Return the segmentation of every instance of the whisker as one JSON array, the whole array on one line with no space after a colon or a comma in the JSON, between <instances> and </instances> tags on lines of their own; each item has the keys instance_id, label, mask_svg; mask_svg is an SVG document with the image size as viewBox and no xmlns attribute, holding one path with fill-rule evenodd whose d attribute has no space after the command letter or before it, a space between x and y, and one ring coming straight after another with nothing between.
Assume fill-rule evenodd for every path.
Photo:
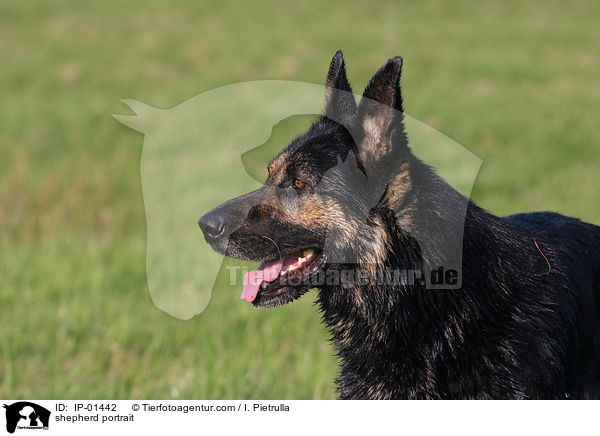
<instances>
[{"instance_id":1,"label":"whisker","mask_svg":"<svg viewBox=\"0 0 600 436\"><path fill-rule=\"evenodd\" d=\"M279 254L280 260L282 259L281 250L279 248L277 243L272 239L266 236L262 235L260 235L264 238L269 240L274 244L277 249Z\"/></svg>"}]
</instances>

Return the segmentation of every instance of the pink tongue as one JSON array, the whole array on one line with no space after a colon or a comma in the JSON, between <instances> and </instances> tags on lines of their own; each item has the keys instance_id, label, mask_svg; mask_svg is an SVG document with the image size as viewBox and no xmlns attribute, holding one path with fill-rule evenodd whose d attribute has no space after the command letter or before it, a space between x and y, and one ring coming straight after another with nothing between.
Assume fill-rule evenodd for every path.
<instances>
[{"instance_id":1,"label":"pink tongue","mask_svg":"<svg viewBox=\"0 0 600 436\"><path fill-rule=\"evenodd\" d=\"M243 290L240 298L249 302L253 302L257 296L260 286L263 281L274 281L279 275L283 263L283 259L279 259L265 264L261 264L257 270L247 272L244 277Z\"/></svg>"}]
</instances>

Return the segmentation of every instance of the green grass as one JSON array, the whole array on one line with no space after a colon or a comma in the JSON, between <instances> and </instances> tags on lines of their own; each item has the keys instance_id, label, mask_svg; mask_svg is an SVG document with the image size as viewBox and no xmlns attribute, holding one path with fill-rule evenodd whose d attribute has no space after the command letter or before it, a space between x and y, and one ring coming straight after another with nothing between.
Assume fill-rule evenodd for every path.
<instances>
[{"instance_id":1,"label":"green grass","mask_svg":"<svg viewBox=\"0 0 600 436\"><path fill-rule=\"evenodd\" d=\"M431 125L481 157L484 162L473 191L473 199L494 213L503 214L532 210L553 210L600 223L600 141L598 137L600 47L599 2L405 2L380 1L353 5L342 1L279 3L261 1L250 7L240 3L197 1L124 3L120 2L31 1L0 3L0 154L0 398L335 398L337 363L310 294L292 305L272 310L253 310L241 302L237 290L220 287L202 314L186 322L170 317L153 306L145 282L146 227L139 169L143 137L113 120L110 113L128 113L118 100L131 97L165 109L216 86L247 80L282 79L323 83L329 60L337 48L343 48L356 93L387 58L400 54L406 59L403 86L407 113Z\"/></svg>"}]
</instances>

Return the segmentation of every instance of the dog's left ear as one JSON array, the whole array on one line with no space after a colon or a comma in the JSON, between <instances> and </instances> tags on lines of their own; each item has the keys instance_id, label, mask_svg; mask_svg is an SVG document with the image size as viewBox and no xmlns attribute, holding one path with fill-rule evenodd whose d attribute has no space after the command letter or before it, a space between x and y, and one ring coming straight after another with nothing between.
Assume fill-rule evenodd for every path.
<instances>
[{"instance_id":1,"label":"dog's left ear","mask_svg":"<svg viewBox=\"0 0 600 436\"><path fill-rule=\"evenodd\" d=\"M325 115L335 121L345 124L350 120L356 117L357 111L357 107L351 87L346 75L345 63L342 51L338 50L331 61L326 81L326 104Z\"/></svg>"},{"instance_id":2,"label":"dog's left ear","mask_svg":"<svg viewBox=\"0 0 600 436\"><path fill-rule=\"evenodd\" d=\"M403 132L403 115L402 98L400 88L400 80L403 61L401 57L395 57L388 60L372 77L365 89L358 110L360 119L363 125L366 142L370 148L378 148L371 150L364 150L373 152L378 156L390 152L395 133Z\"/></svg>"}]
</instances>

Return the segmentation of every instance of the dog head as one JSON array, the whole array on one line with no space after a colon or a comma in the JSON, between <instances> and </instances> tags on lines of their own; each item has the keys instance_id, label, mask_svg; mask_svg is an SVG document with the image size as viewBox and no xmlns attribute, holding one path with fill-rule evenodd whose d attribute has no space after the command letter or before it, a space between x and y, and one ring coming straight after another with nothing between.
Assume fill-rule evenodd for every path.
<instances>
[{"instance_id":1,"label":"dog head","mask_svg":"<svg viewBox=\"0 0 600 436\"><path fill-rule=\"evenodd\" d=\"M206 240L215 251L228 256L261 263L260 268L246 274L242 298L258 306L274 306L292 301L316 285L310 279L338 265L381 265L389 240L385 219L385 211L397 206L411 186L410 173L411 155L404 130L400 86L402 59L398 57L390 59L371 77L358 106L348 81L342 52L337 52L331 62L327 76L325 113L302 135L291 142L268 166L268 178L262 188L225 203L202 216L198 222Z\"/></svg>"}]
</instances>

